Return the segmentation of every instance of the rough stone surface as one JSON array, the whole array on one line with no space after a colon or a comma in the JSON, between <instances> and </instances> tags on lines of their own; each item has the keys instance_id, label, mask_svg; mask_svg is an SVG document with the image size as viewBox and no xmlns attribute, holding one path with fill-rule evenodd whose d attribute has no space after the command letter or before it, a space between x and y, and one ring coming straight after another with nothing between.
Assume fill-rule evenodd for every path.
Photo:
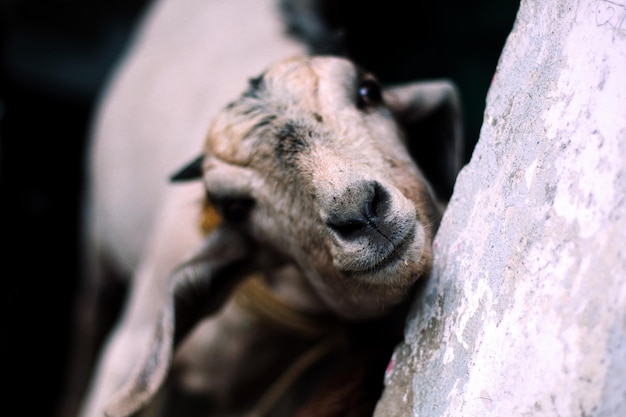
<instances>
[{"instance_id":1,"label":"rough stone surface","mask_svg":"<svg viewBox=\"0 0 626 417\"><path fill-rule=\"evenodd\" d=\"M405 342L397 348L386 378L386 388L376 410L376 417L399 416L626 416L626 0L522 0L515 24L505 46L488 97L480 139L469 164L462 171L435 243L434 273L419 292L406 326Z\"/></svg>"}]
</instances>

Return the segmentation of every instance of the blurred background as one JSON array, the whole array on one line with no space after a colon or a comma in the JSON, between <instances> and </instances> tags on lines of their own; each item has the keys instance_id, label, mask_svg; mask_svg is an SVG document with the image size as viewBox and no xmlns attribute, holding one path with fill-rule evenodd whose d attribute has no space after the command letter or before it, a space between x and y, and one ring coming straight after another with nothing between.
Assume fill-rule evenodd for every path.
<instances>
[{"instance_id":1,"label":"blurred background","mask_svg":"<svg viewBox=\"0 0 626 417\"><path fill-rule=\"evenodd\" d=\"M150 2L145 0L0 0L0 281L2 285L2 367L6 385L3 410L28 415L55 416L65 381L73 304L79 278L80 203L83 190L83 161L94 107L110 72L123 54L143 12ZM424 78L447 77L457 82L462 96L466 140L465 161L469 160L480 131L486 96L502 47L513 24L520 0L433 1L309 0L283 0L287 31L309 45L311 52L347 54L388 84ZM325 23L323 32L309 24L312 17Z\"/></svg>"}]
</instances>

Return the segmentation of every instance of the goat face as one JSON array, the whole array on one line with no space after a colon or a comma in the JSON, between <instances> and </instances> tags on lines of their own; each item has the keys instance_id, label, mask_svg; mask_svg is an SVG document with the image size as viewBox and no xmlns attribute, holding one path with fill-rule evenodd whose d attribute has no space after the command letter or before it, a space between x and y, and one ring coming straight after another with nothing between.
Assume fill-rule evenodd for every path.
<instances>
[{"instance_id":1,"label":"goat face","mask_svg":"<svg viewBox=\"0 0 626 417\"><path fill-rule=\"evenodd\" d=\"M250 81L249 89L236 101L227 106L215 119L209 131L202 166L208 198L221 214L226 223L245 233L261 246L271 247L298 265L327 306L336 313L347 318L362 318L381 314L388 306L396 304L406 295L408 287L429 271L431 264L431 242L440 213L427 182L409 155L395 111L401 107L393 93L383 92L372 75L365 73L346 60L326 57L290 59L277 64L259 77Z\"/></svg>"}]
</instances>

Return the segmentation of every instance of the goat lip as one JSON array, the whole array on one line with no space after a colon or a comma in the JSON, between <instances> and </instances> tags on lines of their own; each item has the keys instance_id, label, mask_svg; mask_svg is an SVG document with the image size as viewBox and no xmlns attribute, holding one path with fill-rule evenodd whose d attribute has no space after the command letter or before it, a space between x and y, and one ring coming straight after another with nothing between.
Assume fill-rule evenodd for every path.
<instances>
[{"instance_id":1,"label":"goat lip","mask_svg":"<svg viewBox=\"0 0 626 417\"><path fill-rule=\"evenodd\" d=\"M383 256L375 262L362 268L346 269L342 271L345 274L352 277L358 277L366 275L374 275L383 271L397 262L401 261L406 253L409 245L413 242L416 233L415 228L412 228L400 241L399 243L395 244L390 252Z\"/></svg>"}]
</instances>

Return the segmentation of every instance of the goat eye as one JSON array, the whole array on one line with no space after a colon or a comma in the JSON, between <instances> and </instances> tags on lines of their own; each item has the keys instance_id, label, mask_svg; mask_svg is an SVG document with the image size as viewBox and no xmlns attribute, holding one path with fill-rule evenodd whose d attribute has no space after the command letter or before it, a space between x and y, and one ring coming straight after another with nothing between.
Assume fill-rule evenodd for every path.
<instances>
[{"instance_id":1,"label":"goat eye","mask_svg":"<svg viewBox=\"0 0 626 417\"><path fill-rule=\"evenodd\" d=\"M359 84L358 89L358 98L357 103L360 108L379 105L383 103L383 98L379 84L373 79L365 79Z\"/></svg>"},{"instance_id":2,"label":"goat eye","mask_svg":"<svg viewBox=\"0 0 626 417\"><path fill-rule=\"evenodd\" d=\"M225 198L220 200L217 205L221 214L225 221L232 223L241 223L247 219L251 210L254 205L254 200L250 198Z\"/></svg>"}]
</instances>

